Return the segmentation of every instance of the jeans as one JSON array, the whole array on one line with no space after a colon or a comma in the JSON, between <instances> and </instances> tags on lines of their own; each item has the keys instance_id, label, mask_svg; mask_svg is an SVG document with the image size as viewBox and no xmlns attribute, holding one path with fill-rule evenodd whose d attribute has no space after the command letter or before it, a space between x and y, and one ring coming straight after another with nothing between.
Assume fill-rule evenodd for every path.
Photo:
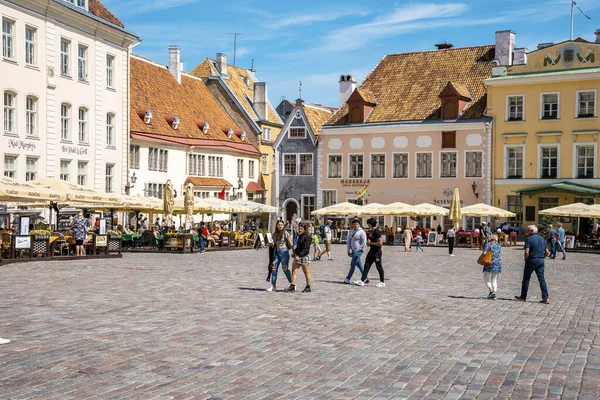
<instances>
[{"instance_id":1,"label":"jeans","mask_svg":"<svg viewBox=\"0 0 600 400\"><path fill-rule=\"evenodd\" d=\"M555 258L556 256L557 246L557 242L555 241L551 241L550 246L550 256L551 258Z\"/></svg>"},{"instance_id":2,"label":"jeans","mask_svg":"<svg viewBox=\"0 0 600 400\"><path fill-rule=\"evenodd\" d=\"M362 275L364 272L363 264L362 263L362 259L363 251L359 251L353 250L352 255L352 257L350 265L350 269L346 279L349 280L351 279L354 273L356 267L359 267L358 268Z\"/></svg>"},{"instance_id":3,"label":"jeans","mask_svg":"<svg viewBox=\"0 0 600 400\"><path fill-rule=\"evenodd\" d=\"M200 251L203 252L205 251L205 245L206 239L205 239L201 236L199 236L199 243Z\"/></svg>"},{"instance_id":4,"label":"jeans","mask_svg":"<svg viewBox=\"0 0 600 400\"><path fill-rule=\"evenodd\" d=\"M544 276L544 266L545 264L544 259L540 258L538 259L529 259L525 262L525 266L523 276L521 294L521 299L526 299L530 281L531 275L535 271L539 282L542 296L542 299L548 299L548 294L546 282Z\"/></svg>"},{"instance_id":5,"label":"jeans","mask_svg":"<svg viewBox=\"0 0 600 400\"><path fill-rule=\"evenodd\" d=\"M297 244L298 236L298 233L294 231L292 236L293 240L293 242L294 248Z\"/></svg>"},{"instance_id":6,"label":"jeans","mask_svg":"<svg viewBox=\"0 0 600 400\"><path fill-rule=\"evenodd\" d=\"M271 277L271 285L276 286L278 272L280 263L282 266L283 272L284 272L289 282L291 282L291 273L288 267L289 263L290 256L288 248L277 248L275 254L275 265L272 272Z\"/></svg>"},{"instance_id":7,"label":"jeans","mask_svg":"<svg viewBox=\"0 0 600 400\"><path fill-rule=\"evenodd\" d=\"M559 243L563 256L563 258L566 258L565 241L559 241Z\"/></svg>"}]
</instances>

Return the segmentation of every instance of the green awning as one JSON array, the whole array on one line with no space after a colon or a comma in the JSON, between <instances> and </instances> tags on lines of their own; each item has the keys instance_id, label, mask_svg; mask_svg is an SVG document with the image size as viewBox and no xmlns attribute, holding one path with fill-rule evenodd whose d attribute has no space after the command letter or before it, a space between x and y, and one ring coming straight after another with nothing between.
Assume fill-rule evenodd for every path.
<instances>
[{"instance_id":1,"label":"green awning","mask_svg":"<svg viewBox=\"0 0 600 400\"><path fill-rule=\"evenodd\" d=\"M521 195L525 195L529 196L541 193L550 192L563 192L576 194L582 196L594 196L600 194L600 188L565 181L544 185L515 190L512 191Z\"/></svg>"}]
</instances>

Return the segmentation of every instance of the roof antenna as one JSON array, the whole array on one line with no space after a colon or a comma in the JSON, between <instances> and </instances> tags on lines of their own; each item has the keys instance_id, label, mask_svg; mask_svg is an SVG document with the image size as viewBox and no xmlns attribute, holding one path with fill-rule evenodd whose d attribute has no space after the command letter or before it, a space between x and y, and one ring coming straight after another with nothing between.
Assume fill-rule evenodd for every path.
<instances>
[{"instance_id":1,"label":"roof antenna","mask_svg":"<svg viewBox=\"0 0 600 400\"><path fill-rule=\"evenodd\" d=\"M300 79L299 84L299 98L302 99L302 82Z\"/></svg>"},{"instance_id":2,"label":"roof antenna","mask_svg":"<svg viewBox=\"0 0 600 400\"><path fill-rule=\"evenodd\" d=\"M237 36L239 36L244 35L241 33L225 33L229 35L234 35L234 51L233 62L233 66L237 65L236 64L236 58L237 40Z\"/></svg>"},{"instance_id":3,"label":"roof antenna","mask_svg":"<svg viewBox=\"0 0 600 400\"><path fill-rule=\"evenodd\" d=\"M251 66L250 71L252 72L256 72L256 70L254 68L254 59L252 59L251 62Z\"/></svg>"}]
</instances>

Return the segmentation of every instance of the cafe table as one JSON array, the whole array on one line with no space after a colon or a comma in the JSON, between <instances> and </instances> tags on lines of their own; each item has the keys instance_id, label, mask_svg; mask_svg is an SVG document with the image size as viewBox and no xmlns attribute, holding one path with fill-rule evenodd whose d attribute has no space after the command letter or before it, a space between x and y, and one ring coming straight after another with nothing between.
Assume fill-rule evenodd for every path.
<instances>
[{"instance_id":1,"label":"cafe table","mask_svg":"<svg viewBox=\"0 0 600 400\"><path fill-rule=\"evenodd\" d=\"M127 234L124 233L120 236L122 237L122 241L133 241L134 239L138 239L142 237L142 235L141 233L137 233Z\"/></svg>"}]
</instances>

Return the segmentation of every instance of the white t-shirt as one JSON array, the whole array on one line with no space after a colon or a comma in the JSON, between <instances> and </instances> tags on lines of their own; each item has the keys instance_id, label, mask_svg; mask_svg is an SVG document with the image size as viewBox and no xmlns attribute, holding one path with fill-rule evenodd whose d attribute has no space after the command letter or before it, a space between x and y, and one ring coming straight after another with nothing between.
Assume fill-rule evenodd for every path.
<instances>
[{"instance_id":1,"label":"white t-shirt","mask_svg":"<svg viewBox=\"0 0 600 400\"><path fill-rule=\"evenodd\" d=\"M329 227L330 226L325 225L324 231L325 235L325 240L331 240L331 231Z\"/></svg>"},{"instance_id":2,"label":"white t-shirt","mask_svg":"<svg viewBox=\"0 0 600 400\"><path fill-rule=\"evenodd\" d=\"M455 237L455 233L454 229L449 229L448 232L448 236L449 238L453 238Z\"/></svg>"}]
</instances>

